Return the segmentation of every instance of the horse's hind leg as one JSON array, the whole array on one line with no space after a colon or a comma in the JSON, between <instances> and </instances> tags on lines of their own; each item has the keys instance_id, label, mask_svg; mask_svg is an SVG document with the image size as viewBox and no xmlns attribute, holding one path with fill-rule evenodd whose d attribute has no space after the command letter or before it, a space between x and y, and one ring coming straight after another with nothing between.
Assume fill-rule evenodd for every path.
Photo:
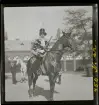
<instances>
[{"instance_id":1,"label":"horse's hind leg","mask_svg":"<svg viewBox=\"0 0 99 105\"><path fill-rule=\"evenodd\" d=\"M59 75L58 78L58 83L61 84L61 75Z\"/></svg>"},{"instance_id":2,"label":"horse's hind leg","mask_svg":"<svg viewBox=\"0 0 99 105\"><path fill-rule=\"evenodd\" d=\"M31 89L32 83L32 75L29 76L28 74L28 83L29 87L28 94L29 92L29 97L33 97L32 96L31 90L33 89Z\"/></svg>"},{"instance_id":3,"label":"horse's hind leg","mask_svg":"<svg viewBox=\"0 0 99 105\"><path fill-rule=\"evenodd\" d=\"M53 97L55 85L56 78L55 78L53 73L49 76L50 88L50 101L53 101Z\"/></svg>"},{"instance_id":4,"label":"horse's hind leg","mask_svg":"<svg viewBox=\"0 0 99 105\"><path fill-rule=\"evenodd\" d=\"M33 73L33 97L35 94L35 88L36 82L38 78L38 75Z\"/></svg>"}]
</instances>

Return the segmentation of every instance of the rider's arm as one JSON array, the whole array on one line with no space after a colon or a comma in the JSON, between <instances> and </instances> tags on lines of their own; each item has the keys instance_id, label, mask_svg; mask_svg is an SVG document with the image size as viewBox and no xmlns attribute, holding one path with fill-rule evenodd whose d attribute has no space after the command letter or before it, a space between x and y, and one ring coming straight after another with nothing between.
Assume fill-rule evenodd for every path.
<instances>
[{"instance_id":1,"label":"rider's arm","mask_svg":"<svg viewBox=\"0 0 99 105\"><path fill-rule=\"evenodd\" d=\"M49 44L48 43L48 41L45 37L44 41L45 39L45 45Z\"/></svg>"}]
</instances>

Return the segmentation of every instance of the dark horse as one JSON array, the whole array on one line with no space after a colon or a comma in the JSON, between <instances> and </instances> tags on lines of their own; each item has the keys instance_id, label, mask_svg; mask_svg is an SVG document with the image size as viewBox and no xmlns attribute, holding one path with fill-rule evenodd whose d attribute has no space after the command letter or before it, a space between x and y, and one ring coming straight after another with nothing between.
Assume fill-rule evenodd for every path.
<instances>
[{"instance_id":1,"label":"dark horse","mask_svg":"<svg viewBox=\"0 0 99 105\"><path fill-rule=\"evenodd\" d=\"M46 74L49 78L50 86L50 101L54 100L53 99L53 96L55 85L56 80L59 75L59 73L61 69L61 65L60 61L63 54L64 54L65 48L70 47L70 48L74 48L74 44L75 46L73 39L69 37L70 36L68 35L72 33L68 33L63 32L63 36L61 36L59 40L56 41L56 42L50 50L51 51L47 51L45 56L42 60L39 56L35 62L31 62L36 58L32 57L30 58L27 63L27 70L28 78L29 92L28 90L30 98L32 95L30 89L31 91L31 86L33 81L33 96L35 92L35 85L38 78L37 70L40 68L41 62L41 60L43 64L46 72ZM61 48L58 47L62 46L61 47Z\"/></svg>"}]
</instances>

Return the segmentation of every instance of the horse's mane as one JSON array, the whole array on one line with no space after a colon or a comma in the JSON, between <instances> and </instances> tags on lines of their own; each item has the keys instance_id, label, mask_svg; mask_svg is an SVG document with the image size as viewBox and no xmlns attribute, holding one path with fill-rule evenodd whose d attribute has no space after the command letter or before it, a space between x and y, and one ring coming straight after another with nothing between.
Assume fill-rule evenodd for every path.
<instances>
[{"instance_id":1,"label":"horse's mane","mask_svg":"<svg viewBox=\"0 0 99 105\"><path fill-rule=\"evenodd\" d=\"M59 42L60 44L63 38L64 37L68 39L69 38L71 38L67 35L62 35L54 44L50 50L51 52L51 50L55 50L56 48L59 44Z\"/></svg>"},{"instance_id":2,"label":"horse's mane","mask_svg":"<svg viewBox=\"0 0 99 105\"><path fill-rule=\"evenodd\" d=\"M52 52L51 51L57 51L57 47L61 42L64 39L64 37L68 39L68 36L67 35L63 35L56 41L50 50L51 50L46 53L45 57L42 59L45 60L48 56L52 57L50 59L54 59L54 57L52 55L55 54L55 52L54 53ZM48 52L51 52L51 53ZM49 54L52 54L52 55ZM53 54L52 53L53 53Z\"/></svg>"}]
</instances>

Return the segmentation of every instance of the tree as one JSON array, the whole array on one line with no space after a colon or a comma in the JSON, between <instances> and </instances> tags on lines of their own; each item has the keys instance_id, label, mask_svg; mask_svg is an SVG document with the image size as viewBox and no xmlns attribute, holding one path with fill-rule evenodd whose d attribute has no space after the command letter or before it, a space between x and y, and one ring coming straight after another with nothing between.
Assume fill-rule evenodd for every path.
<instances>
[{"instance_id":1,"label":"tree","mask_svg":"<svg viewBox=\"0 0 99 105\"><path fill-rule=\"evenodd\" d=\"M77 55L80 54L84 55L83 56L84 59L86 56L90 58L91 60L92 58L92 42L91 44L92 38L92 17L87 15L88 12L87 11L83 9L81 9L77 10L73 11L75 10L69 10L65 11L65 12L67 16L67 17L64 18L65 23L64 24L69 28L64 30L66 31L70 31L72 33L71 36L74 40L75 38L75 41L77 44L78 45L76 50Z\"/></svg>"},{"instance_id":2,"label":"tree","mask_svg":"<svg viewBox=\"0 0 99 105\"><path fill-rule=\"evenodd\" d=\"M74 39L77 46L76 47L76 51L73 52L75 52L75 56L82 55L83 57L83 62L84 68L86 68L85 59L87 56L90 60L91 62L93 57L92 56L93 53L92 48L92 17L87 14L89 12L83 9L78 9L80 10L69 10L65 11L67 17L64 18L65 23L64 23L66 26L65 30L68 34L68 30L70 34L71 32L70 37Z\"/></svg>"}]
</instances>

